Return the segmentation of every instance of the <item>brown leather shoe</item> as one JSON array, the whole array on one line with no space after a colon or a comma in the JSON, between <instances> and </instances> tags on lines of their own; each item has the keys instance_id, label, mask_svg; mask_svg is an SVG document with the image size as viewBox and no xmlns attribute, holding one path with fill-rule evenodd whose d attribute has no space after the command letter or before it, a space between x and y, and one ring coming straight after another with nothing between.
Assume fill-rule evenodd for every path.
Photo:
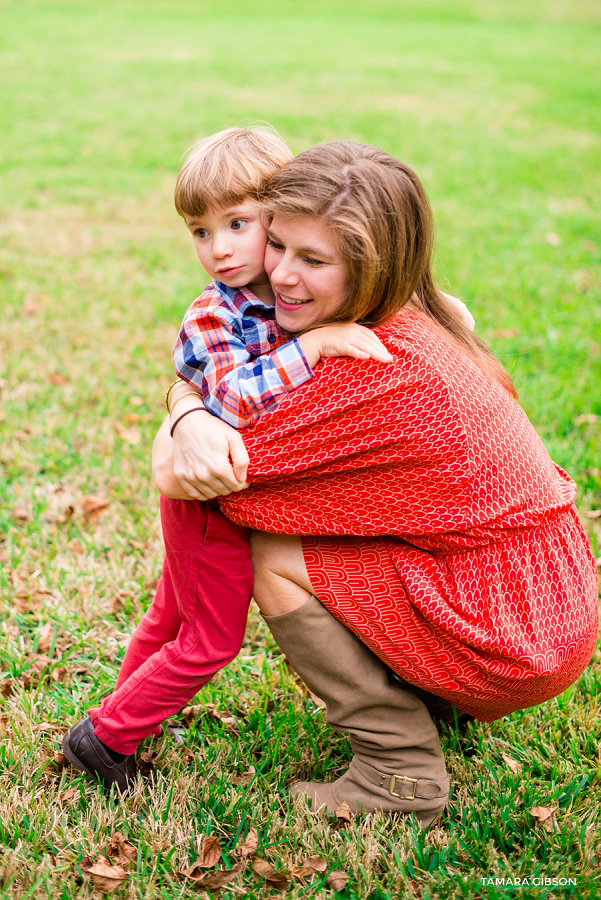
<instances>
[{"instance_id":1,"label":"brown leather shoe","mask_svg":"<svg viewBox=\"0 0 601 900\"><path fill-rule=\"evenodd\" d=\"M134 755L126 756L122 762L117 762L111 757L106 748L95 735L91 718L87 717L74 726L65 734L62 745L63 752L71 764L102 783L107 792L114 784L122 794L128 793L134 786L137 775L137 768Z\"/></svg>"}]
</instances>

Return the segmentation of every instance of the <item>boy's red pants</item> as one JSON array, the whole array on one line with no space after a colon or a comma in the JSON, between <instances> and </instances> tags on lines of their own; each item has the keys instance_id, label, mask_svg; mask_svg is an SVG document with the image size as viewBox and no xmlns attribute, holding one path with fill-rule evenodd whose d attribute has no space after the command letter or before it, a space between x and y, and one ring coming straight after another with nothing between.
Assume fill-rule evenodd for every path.
<instances>
[{"instance_id":1,"label":"boy's red pants","mask_svg":"<svg viewBox=\"0 0 601 900\"><path fill-rule=\"evenodd\" d=\"M249 530L231 522L220 512L216 502L184 501L161 497L161 516L166 554L162 574L154 600L133 635L121 667L115 691L90 713L96 736L112 750L131 755L146 736L160 733L160 723L187 704L215 673L234 659L241 649L253 586L253 576L250 555Z\"/></svg>"}]
</instances>

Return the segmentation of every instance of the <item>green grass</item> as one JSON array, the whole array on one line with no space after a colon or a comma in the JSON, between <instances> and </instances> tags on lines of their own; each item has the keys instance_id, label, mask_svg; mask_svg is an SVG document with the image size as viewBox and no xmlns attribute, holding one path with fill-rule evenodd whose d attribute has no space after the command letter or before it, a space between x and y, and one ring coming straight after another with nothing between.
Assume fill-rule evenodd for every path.
<instances>
[{"instance_id":1,"label":"green grass","mask_svg":"<svg viewBox=\"0 0 601 900\"><path fill-rule=\"evenodd\" d=\"M139 851L120 897L193 897L199 892L177 874L198 855L198 835L219 835L227 866L240 836L256 827L263 856L286 866L316 853L351 876L343 898L394 900L399 897L503 898L512 890L481 884L483 875L576 877L577 887L529 887L528 897L599 896L600 656L567 696L495 723L442 733L454 790L445 826L423 834L409 822L373 816L340 830L290 803L285 784L299 776L333 777L349 760L345 739L331 735L319 711L288 674L254 612L241 657L199 695L199 702L231 711L239 725L233 734L207 713L187 733L191 758L167 738L159 742L154 784L118 806L89 782L52 762L65 728L110 690L128 637L149 600L162 562L156 498L149 479L150 446L171 372L170 351L182 313L205 282L170 199L180 157L195 138L234 123L271 121L297 152L323 139L349 137L376 144L413 164L430 193L438 228L437 269L441 282L468 301L482 333L511 370L524 405L555 459L577 479L582 513L601 508L601 314L600 293L601 107L598 90L601 8L591 0L371 0L216 2L197 0L65 0L61 2L0 1L1 175L0 347L1 589L0 677L7 686L0 700L0 889L6 898L90 898L77 866L86 856L103 854L112 833L122 830ZM224 897L265 898L273 893L248 871ZM558 806L559 833L549 834L528 812L535 806ZM99 494L111 503L95 522L85 519L83 497ZM292 898L334 896L319 879L287 893ZM601 521L584 517L596 556L601 556ZM522 765L514 775L502 753Z\"/></svg>"}]
</instances>

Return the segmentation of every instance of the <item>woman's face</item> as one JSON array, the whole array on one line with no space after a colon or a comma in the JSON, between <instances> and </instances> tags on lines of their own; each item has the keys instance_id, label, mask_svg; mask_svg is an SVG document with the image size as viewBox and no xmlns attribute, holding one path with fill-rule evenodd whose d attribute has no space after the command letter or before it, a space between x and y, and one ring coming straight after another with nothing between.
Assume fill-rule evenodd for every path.
<instances>
[{"instance_id":1,"label":"woman's face","mask_svg":"<svg viewBox=\"0 0 601 900\"><path fill-rule=\"evenodd\" d=\"M275 294L275 310L277 323L288 332L299 333L330 318L344 306L349 296L349 278L347 268L335 244L330 228L318 219L303 217L286 218L276 214L268 230L265 267Z\"/></svg>"}]
</instances>

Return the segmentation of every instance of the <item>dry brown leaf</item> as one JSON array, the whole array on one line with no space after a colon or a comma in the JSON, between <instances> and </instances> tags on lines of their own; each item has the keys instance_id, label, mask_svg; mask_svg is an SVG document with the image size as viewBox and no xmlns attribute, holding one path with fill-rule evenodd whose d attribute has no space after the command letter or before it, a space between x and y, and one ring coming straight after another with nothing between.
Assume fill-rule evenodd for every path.
<instances>
[{"instance_id":1,"label":"dry brown leaf","mask_svg":"<svg viewBox=\"0 0 601 900\"><path fill-rule=\"evenodd\" d=\"M68 379L61 373L55 372L51 372L48 377L49 382L56 385L64 385L68 383Z\"/></svg>"},{"instance_id":2,"label":"dry brown leaf","mask_svg":"<svg viewBox=\"0 0 601 900\"><path fill-rule=\"evenodd\" d=\"M494 332L494 337L501 339L511 339L517 337L519 333L517 329L499 329Z\"/></svg>"},{"instance_id":3,"label":"dry brown leaf","mask_svg":"<svg viewBox=\"0 0 601 900\"><path fill-rule=\"evenodd\" d=\"M349 875L342 870L333 870L328 876L326 880L326 885L330 887L337 892L344 890L349 880Z\"/></svg>"},{"instance_id":4,"label":"dry brown leaf","mask_svg":"<svg viewBox=\"0 0 601 900\"><path fill-rule=\"evenodd\" d=\"M291 880L290 872L277 870L276 867L267 861L256 857L253 861L253 870L255 874L263 878L268 886L276 890L286 890Z\"/></svg>"},{"instance_id":5,"label":"dry brown leaf","mask_svg":"<svg viewBox=\"0 0 601 900\"><path fill-rule=\"evenodd\" d=\"M50 648L54 634L54 625L51 623L47 623L41 628L40 635L38 642L38 652L41 654L46 654L50 649Z\"/></svg>"},{"instance_id":6,"label":"dry brown leaf","mask_svg":"<svg viewBox=\"0 0 601 900\"><path fill-rule=\"evenodd\" d=\"M31 516L26 508L22 506L15 506L12 511L12 516L13 520L17 523L26 523L31 521Z\"/></svg>"},{"instance_id":7,"label":"dry brown leaf","mask_svg":"<svg viewBox=\"0 0 601 900\"><path fill-rule=\"evenodd\" d=\"M560 828L555 816L555 813L558 807L547 808L549 807L535 807L530 810L530 813L542 823L548 832L552 833L559 832Z\"/></svg>"},{"instance_id":8,"label":"dry brown leaf","mask_svg":"<svg viewBox=\"0 0 601 900\"><path fill-rule=\"evenodd\" d=\"M85 547L81 543L81 542L76 539L72 539L72 540L68 542L68 546L75 555L79 555L85 552Z\"/></svg>"},{"instance_id":9,"label":"dry brown leaf","mask_svg":"<svg viewBox=\"0 0 601 900\"><path fill-rule=\"evenodd\" d=\"M596 509L598 510L589 510L584 512L585 517L590 518L588 519L595 520L601 518L601 509Z\"/></svg>"},{"instance_id":10,"label":"dry brown leaf","mask_svg":"<svg viewBox=\"0 0 601 900\"><path fill-rule=\"evenodd\" d=\"M149 750L140 752L137 758L137 766L142 775L149 775L154 769L159 756L159 750Z\"/></svg>"},{"instance_id":11,"label":"dry brown leaf","mask_svg":"<svg viewBox=\"0 0 601 900\"><path fill-rule=\"evenodd\" d=\"M68 500L61 498L63 502L58 505L54 504L53 508L51 508L45 511L42 516L44 520L52 524L64 524L71 519L75 512L75 503L74 499Z\"/></svg>"},{"instance_id":12,"label":"dry brown leaf","mask_svg":"<svg viewBox=\"0 0 601 900\"><path fill-rule=\"evenodd\" d=\"M156 590L157 587L160 580L160 576L151 578L144 582L144 589L150 593Z\"/></svg>"},{"instance_id":13,"label":"dry brown leaf","mask_svg":"<svg viewBox=\"0 0 601 900\"><path fill-rule=\"evenodd\" d=\"M246 865L246 860L243 860L231 869L223 870L218 870L208 873L204 872L196 863L192 866L182 872L184 876L189 878L195 882L198 886L211 890L218 890L233 881L244 869Z\"/></svg>"},{"instance_id":14,"label":"dry brown leaf","mask_svg":"<svg viewBox=\"0 0 601 900\"><path fill-rule=\"evenodd\" d=\"M11 696L14 692L14 683L13 679L7 679L2 683L2 687L0 692L2 696L7 697Z\"/></svg>"},{"instance_id":15,"label":"dry brown leaf","mask_svg":"<svg viewBox=\"0 0 601 900\"><path fill-rule=\"evenodd\" d=\"M66 756L61 752L57 752L53 757L53 761L54 763L60 771L70 764Z\"/></svg>"},{"instance_id":16,"label":"dry brown leaf","mask_svg":"<svg viewBox=\"0 0 601 900\"><path fill-rule=\"evenodd\" d=\"M202 712L204 708L200 705L194 705L186 707L182 710L181 715L186 725L190 726L198 717Z\"/></svg>"},{"instance_id":17,"label":"dry brown leaf","mask_svg":"<svg viewBox=\"0 0 601 900\"><path fill-rule=\"evenodd\" d=\"M68 669L63 666L53 668L51 672L51 679L56 683L60 683L66 680L68 673Z\"/></svg>"},{"instance_id":18,"label":"dry brown leaf","mask_svg":"<svg viewBox=\"0 0 601 900\"><path fill-rule=\"evenodd\" d=\"M300 881L304 881L309 878L313 877L316 873L316 870L311 867L307 865L295 866L297 865L291 865L289 871L292 878Z\"/></svg>"},{"instance_id":19,"label":"dry brown leaf","mask_svg":"<svg viewBox=\"0 0 601 900\"><path fill-rule=\"evenodd\" d=\"M151 844L151 849L153 853L163 853L169 851L171 848L171 842L167 839L162 839Z\"/></svg>"},{"instance_id":20,"label":"dry brown leaf","mask_svg":"<svg viewBox=\"0 0 601 900\"><path fill-rule=\"evenodd\" d=\"M502 752L501 754L502 758L506 764L515 775L519 775L521 773L522 767L520 763L511 757L506 754Z\"/></svg>"},{"instance_id":21,"label":"dry brown leaf","mask_svg":"<svg viewBox=\"0 0 601 900\"><path fill-rule=\"evenodd\" d=\"M221 857L221 849L219 841L216 836L202 836L200 852L200 859L196 862L203 868L212 868L218 863Z\"/></svg>"},{"instance_id":22,"label":"dry brown leaf","mask_svg":"<svg viewBox=\"0 0 601 900\"><path fill-rule=\"evenodd\" d=\"M226 727L226 731L231 732L235 732L239 730L237 719L229 714L229 712L216 707L212 704L207 704L205 709L208 715L215 720L223 723Z\"/></svg>"},{"instance_id":23,"label":"dry brown leaf","mask_svg":"<svg viewBox=\"0 0 601 900\"><path fill-rule=\"evenodd\" d=\"M316 856L312 856L305 860L304 865L311 868L317 872L322 873L327 870L327 864L326 860L320 857Z\"/></svg>"},{"instance_id":24,"label":"dry brown leaf","mask_svg":"<svg viewBox=\"0 0 601 900\"><path fill-rule=\"evenodd\" d=\"M346 822L350 822L352 818L353 814L350 807L347 803L343 801L337 808L335 811L335 814L338 820Z\"/></svg>"},{"instance_id":25,"label":"dry brown leaf","mask_svg":"<svg viewBox=\"0 0 601 900\"><path fill-rule=\"evenodd\" d=\"M115 614L118 612L123 610L124 606L122 597L120 594L116 594L111 600L109 604L109 610L111 614Z\"/></svg>"},{"instance_id":26,"label":"dry brown leaf","mask_svg":"<svg viewBox=\"0 0 601 900\"><path fill-rule=\"evenodd\" d=\"M236 855L242 858L246 858L257 852L259 845L259 840L257 830L254 828L250 828L246 838L240 842L235 850Z\"/></svg>"},{"instance_id":27,"label":"dry brown leaf","mask_svg":"<svg viewBox=\"0 0 601 900\"><path fill-rule=\"evenodd\" d=\"M193 752L190 748L185 745L181 745L178 750L178 751L186 760L189 764L196 764L196 758Z\"/></svg>"},{"instance_id":28,"label":"dry brown leaf","mask_svg":"<svg viewBox=\"0 0 601 900\"><path fill-rule=\"evenodd\" d=\"M117 889L127 878L127 872L119 865L111 866L106 858L102 857L98 857L97 861L89 864L90 859L88 856L80 865L82 870L91 880L95 889L105 894L109 893Z\"/></svg>"},{"instance_id":29,"label":"dry brown leaf","mask_svg":"<svg viewBox=\"0 0 601 900\"><path fill-rule=\"evenodd\" d=\"M598 418L596 414L589 413L585 413L578 416L574 419L574 425L579 426L585 424L592 424L596 423Z\"/></svg>"},{"instance_id":30,"label":"dry brown leaf","mask_svg":"<svg viewBox=\"0 0 601 900\"><path fill-rule=\"evenodd\" d=\"M246 786L251 783L254 778L256 774L256 770L254 766L250 765L247 770L247 772L242 774L238 774L231 776L231 783L235 786Z\"/></svg>"},{"instance_id":31,"label":"dry brown leaf","mask_svg":"<svg viewBox=\"0 0 601 900\"><path fill-rule=\"evenodd\" d=\"M52 660L46 655L35 654L29 653L27 658L31 663L27 670L21 673L21 681L25 689L28 690L32 687L32 685L37 683L43 674L46 678L48 674L47 670L52 664Z\"/></svg>"},{"instance_id":32,"label":"dry brown leaf","mask_svg":"<svg viewBox=\"0 0 601 900\"><path fill-rule=\"evenodd\" d=\"M68 804L72 803L75 798L77 794L76 790L73 788L69 788L59 794L59 800L61 804Z\"/></svg>"},{"instance_id":33,"label":"dry brown leaf","mask_svg":"<svg viewBox=\"0 0 601 900\"><path fill-rule=\"evenodd\" d=\"M109 506L111 501L106 498L99 495L87 495L83 497L83 516L86 521L95 522L101 513Z\"/></svg>"},{"instance_id":34,"label":"dry brown leaf","mask_svg":"<svg viewBox=\"0 0 601 900\"><path fill-rule=\"evenodd\" d=\"M140 443L141 439L141 434L139 430L135 428L127 428L119 423L115 423L114 428L121 439L131 445L136 445Z\"/></svg>"},{"instance_id":35,"label":"dry brown leaf","mask_svg":"<svg viewBox=\"0 0 601 900\"><path fill-rule=\"evenodd\" d=\"M124 834L120 832L115 832L112 836L110 842L107 847L107 855L115 864L125 867L129 866L131 861L137 859L138 852L136 847L128 842Z\"/></svg>"},{"instance_id":36,"label":"dry brown leaf","mask_svg":"<svg viewBox=\"0 0 601 900\"><path fill-rule=\"evenodd\" d=\"M31 594L26 591L20 591L16 596L14 605L17 612L24 614L29 612L38 611L42 608L42 604L37 593Z\"/></svg>"}]
</instances>

